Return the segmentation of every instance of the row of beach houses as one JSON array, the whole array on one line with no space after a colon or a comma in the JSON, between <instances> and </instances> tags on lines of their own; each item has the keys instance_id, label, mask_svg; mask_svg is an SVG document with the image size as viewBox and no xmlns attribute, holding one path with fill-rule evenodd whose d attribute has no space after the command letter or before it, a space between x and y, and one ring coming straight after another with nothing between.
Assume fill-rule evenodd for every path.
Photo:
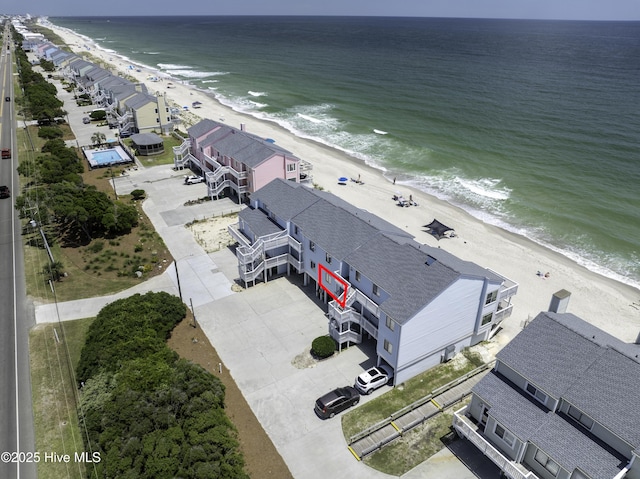
<instances>
[{"instance_id":1,"label":"row of beach houses","mask_svg":"<svg viewBox=\"0 0 640 479\"><path fill-rule=\"evenodd\" d=\"M75 85L75 90L77 95L88 94L94 106L106 110L111 128L117 128L120 137L124 138L135 134L157 132L164 134L169 134L174 131L179 120L171 111L166 95L160 92L150 93L144 83L133 82L85 59L78 55L62 49L49 42L31 40L23 43L23 48L34 53L39 58L51 61L62 75Z\"/></svg>"},{"instance_id":2,"label":"row of beach houses","mask_svg":"<svg viewBox=\"0 0 640 479\"><path fill-rule=\"evenodd\" d=\"M326 303L327 329L340 348L365 342L374 344L378 363L392 367L396 386L441 362L448 361L462 349L489 339L500 330L500 324L511 315L518 284L496 272L416 241L410 234L371 213L358 208L329 193L310 188L311 166L272 141L206 118L188 129L188 137L174 151L174 168L190 168L205 177L208 195L214 200L226 195L248 204L229 231L235 240L239 279L246 287L284 275L294 275ZM555 295L548 312L542 312L497 355L495 367L474 387L470 404L455 413L453 425L458 434L470 441L511 479L640 479L640 345L624 343L565 310L570 293L562 291ZM115 117L122 132L172 131L174 126L164 95L149 95L144 85L131 83L46 42L30 46L53 62Z\"/></svg>"}]
</instances>

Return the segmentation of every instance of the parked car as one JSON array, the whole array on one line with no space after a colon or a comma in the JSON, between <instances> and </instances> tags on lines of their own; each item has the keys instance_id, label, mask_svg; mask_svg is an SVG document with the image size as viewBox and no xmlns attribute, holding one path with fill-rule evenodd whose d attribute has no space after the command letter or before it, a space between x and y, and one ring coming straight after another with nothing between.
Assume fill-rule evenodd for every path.
<instances>
[{"instance_id":1,"label":"parked car","mask_svg":"<svg viewBox=\"0 0 640 479\"><path fill-rule=\"evenodd\" d=\"M361 374L356 378L354 386L361 394L370 394L375 390L391 382L393 376L393 372L391 368L385 365L381 365L369 369Z\"/></svg>"},{"instance_id":2,"label":"parked car","mask_svg":"<svg viewBox=\"0 0 640 479\"><path fill-rule=\"evenodd\" d=\"M9 186L3 185L1 186L0 187L0 198L6 198L10 197L10 191L8 187Z\"/></svg>"},{"instance_id":3,"label":"parked car","mask_svg":"<svg viewBox=\"0 0 640 479\"><path fill-rule=\"evenodd\" d=\"M184 183L188 185L196 184L199 183L204 182L204 178L202 176L190 175L189 176L185 176L185 180Z\"/></svg>"},{"instance_id":4,"label":"parked car","mask_svg":"<svg viewBox=\"0 0 640 479\"><path fill-rule=\"evenodd\" d=\"M83 124L89 124L91 123L91 119L88 117L83 117L82 122L83 120Z\"/></svg>"},{"instance_id":5,"label":"parked car","mask_svg":"<svg viewBox=\"0 0 640 479\"><path fill-rule=\"evenodd\" d=\"M346 386L335 389L316 400L314 409L317 415L323 419L332 418L338 413L359 403L360 396L357 390L350 386Z\"/></svg>"}]
</instances>

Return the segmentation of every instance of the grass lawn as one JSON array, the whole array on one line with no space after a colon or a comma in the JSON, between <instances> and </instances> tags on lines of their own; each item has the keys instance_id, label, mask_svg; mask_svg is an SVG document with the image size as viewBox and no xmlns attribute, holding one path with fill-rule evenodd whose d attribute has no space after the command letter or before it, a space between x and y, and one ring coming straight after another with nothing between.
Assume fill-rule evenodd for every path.
<instances>
[{"instance_id":1,"label":"grass lawn","mask_svg":"<svg viewBox=\"0 0 640 479\"><path fill-rule=\"evenodd\" d=\"M58 301L64 301L108 294L120 291L136 285L155 275L162 273L173 260L165 244L142 209L141 203L133 201L130 196L120 195L119 201L132 204L138 209L139 225L127 234L112 238L94 238L81 244L65 244L61 242L61 232L56 229L55 225L44 226L43 229L55 260L61 262L66 275L55 286ZM26 278L28 294L42 301L54 301L44 270L49 264L49 259L42 242L40 230L26 228L23 232ZM22 160L36 157L45 141L37 136L38 128L33 126L19 132L20 157ZM108 168L90 170L85 162L84 183L107 193L115 200L115 195L110 183L112 171ZM66 139L72 134L66 125L61 125ZM113 174L120 175L120 169L114 167ZM21 175L20 180L24 184L26 178ZM139 278L136 271L143 272ZM27 224L27 219L22 223Z\"/></svg>"},{"instance_id":2,"label":"grass lawn","mask_svg":"<svg viewBox=\"0 0 640 479\"><path fill-rule=\"evenodd\" d=\"M146 167L169 164L172 165L174 160L173 151L173 147L179 146L183 142L172 136L165 136L162 137L164 145L164 153L150 156L136 156L139 162ZM127 146L131 147L132 142L129 138L122 140Z\"/></svg>"},{"instance_id":3,"label":"grass lawn","mask_svg":"<svg viewBox=\"0 0 640 479\"><path fill-rule=\"evenodd\" d=\"M364 463L377 470L395 476L400 476L417 466L438 452L457 437L452 429L452 410L448 410L433 417L410 431L402 437L365 458ZM455 408L461 407L458 403Z\"/></svg>"},{"instance_id":4,"label":"grass lawn","mask_svg":"<svg viewBox=\"0 0 640 479\"><path fill-rule=\"evenodd\" d=\"M55 452L59 454L69 454L74 458L74 453L84 451L84 443L78 425L78 418L76 410L76 388L73 373L78 363L86 332L93 318L37 326L30 331L30 355L32 392L36 448L42 455L46 452ZM86 476L84 464L73 462L67 463L45 463L42 459L38 465L38 478L43 479L57 479L63 477L74 479Z\"/></svg>"},{"instance_id":5,"label":"grass lawn","mask_svg":"<svg viewBox=\"0 0 640 479\"><path fill-rule=\"evenodd\" d=\"M342 423L343 433L348 442L350 437L366 429L387 418L404 407L426 396L436 389L450 382L480 366L482 362L479 355L466 350L452 361L448 363L441 364L413 378L402 385L357 408L350 411L342 416Z\"/></svg>"}]
</instances>

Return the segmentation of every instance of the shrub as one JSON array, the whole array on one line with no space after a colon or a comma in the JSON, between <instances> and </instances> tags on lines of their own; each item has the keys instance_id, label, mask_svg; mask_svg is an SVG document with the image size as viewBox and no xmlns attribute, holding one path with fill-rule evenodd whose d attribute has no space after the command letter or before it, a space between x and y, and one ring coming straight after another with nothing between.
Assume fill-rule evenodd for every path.
<instances>
[{"instance_id":1,"label":"shrub","mask_svg":"<svg viewBox=\"0 0 640 479\"><path fill-rule=\"evenodd\" d=\"M313 340L312 344L311 353L315 356L322 359L329 357L334 354L335 350L335 343L331 337L327 336L321 336Z\"/></svg>"},{"instance_id":2,"label":"shrub","mask_svg":"<svg viewBox=\"0 0 640 479\"><path fill-rule=\"evenodd\" d=\"M145 190L141 189L136 189L131 192L131 197L132 195L133 200L139 200L145 198L146 193Z\"/></svg>"},{"instance_id":3,"label":"shrub","mask_svg":"<svg viewBox=\"0 0 640 479\"><path fill-rule=\"evenodd\" d=\"M105 245L104 241L98 240L97 240L89 246L87 248L88 251L92 253L96 254L102 251Z\"/></svg>"},{"instance_id":4,"label":"shrub","mask_svg":"<svg viewBox=\"0 0 640 479\"><path fill-rule=\"evenodd\" d=\"M56 126L50 127L52 126L44 126L39 128L38 133L39 138L49 139L62 138L64 134L60 128Z\"/></svg>"}]
</instances>

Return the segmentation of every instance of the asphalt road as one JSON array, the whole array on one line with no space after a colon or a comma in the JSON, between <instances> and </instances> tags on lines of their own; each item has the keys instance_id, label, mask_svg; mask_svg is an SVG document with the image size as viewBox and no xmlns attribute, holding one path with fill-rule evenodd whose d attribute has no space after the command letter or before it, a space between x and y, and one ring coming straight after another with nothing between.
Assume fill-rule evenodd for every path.
<instances>
[{"instance_id":1,"label":"asphalt road","mask_svg":"<svg viewBox=\"0 0 640 479\"><path fill-rule=\"evenodd\" d=\"M5 28L0 59L0 88L2 92L0 111L1 124L0 135L0 147L12 149L12 159L0 159L0 185L7 185L11 191L11 198L0 199L0 393L3 397L0 401L0 478L36 478L36 463L27 461L36 453L34 440L28 345L28 331L35 323L33 313L28 314L21 237L20 221L14 208L14 193L20 190L16 171L17 167L13 95L12 52L7 49L9 33Z\"/></svg>"}]
</instances>

